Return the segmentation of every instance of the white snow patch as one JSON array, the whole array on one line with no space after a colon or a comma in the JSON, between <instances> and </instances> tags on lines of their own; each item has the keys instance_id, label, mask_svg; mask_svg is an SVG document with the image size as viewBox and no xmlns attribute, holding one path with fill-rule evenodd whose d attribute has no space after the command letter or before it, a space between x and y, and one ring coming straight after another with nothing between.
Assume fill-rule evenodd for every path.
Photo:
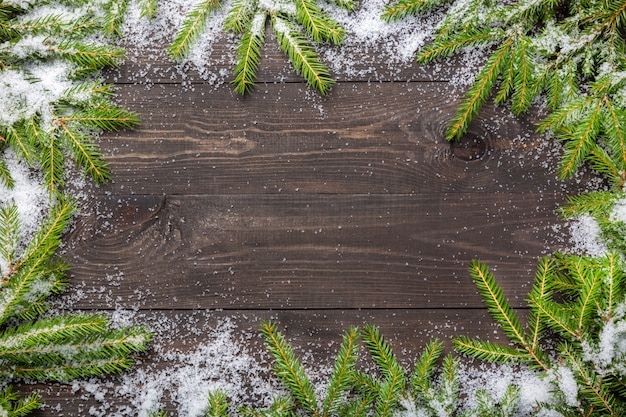
<instances>
[{"instance_id":1,"label":"white snow patch","mask_svg":"<svg viewBox=\"0 0 626 417\"><path fill-rule=\"evenodd\" d=\"M0 206L13 205L17 207L21 229L21 239L19 243L19 248L24 248L34 235L40 226L43 219L48 212L52 203L50 200L47 190L43 184L43 179L40 173L32 170L23 162L19 160L14 152L10 149L7 149L0 153L0 158L5 161L15 183L13 188L9 189L0 182ZM0 270L5 272L9 269L4 259L0 259Z\"/></svg>"},{"instance_id":2,"label":"white snow patch","mask_svg":"<svg viewBox=\"0 0 626 417\"><path fill-rule=\"evenodd\" d=\"M596 220L590 214L584 214L572 220L569 225L571 237L570 240L571 246L570 248L572 253L597 257L604 255L607 251L606 245L600 240L601 230Z\"/></svg>"},{"instance_id":3,"label":"white snow patch","mask_svg":"<svg viewBox=\"0 0 626 417\"><path fill-rule=\"evenodd\" d=\"M94 399L101 405L90 408L89 416L116 417L136 416L143 417L167 404L177 404L177 415L189 417L203 416L208 403L208 393L217 390L224 391L235 408L243 405L265 407L280 392L268 372L270 365L259 362L245 343L250 336L238 330L229 317L223 318L212 328L196 328L209 319L210 312L204 312L192 322L181 323L178 319L159 318L155 326L155 341L149 365L139 365L131 371L126 373L113 385L103 380L75 381L72 388L79 400ZM189 332L200 334L199 340L192 343L194 347L189 350L172 350L171 346L180 336L181 329L185 329L187 338L191 337ZM133 319L133 313L117 314L111 320L121 320L119 324L127 327ZM121 400L125 403L117 405L113 399Z\"/></svg>"},{"instance_id":4,"label":"white snow patch","mask_svg":"<svg viewBox=\"0 0 626 417\"><path fill-rule=\"evenodd\" d=\"M37 115L41 117L43 126L51 126L52 120L52 109L51 104L59 100L67 89L74 84L68 79L68 75L71 71L71 65L59 60L48 62L31 64L25 67L25 71L13 69L6 69L0 72L0 125L10 126L19 121Z\"/></svg>"}]
</instances>

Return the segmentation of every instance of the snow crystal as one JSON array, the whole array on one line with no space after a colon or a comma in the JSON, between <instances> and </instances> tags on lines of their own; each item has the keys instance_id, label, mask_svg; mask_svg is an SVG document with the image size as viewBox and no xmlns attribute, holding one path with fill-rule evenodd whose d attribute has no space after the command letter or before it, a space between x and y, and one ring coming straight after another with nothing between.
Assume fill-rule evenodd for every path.
<instances>
[{"instance_id":1,"label":"snow crystal","mask_svg":"<svg viewBox=\"0 0 626 417\"><path fill-rule=\"evenodd\" d=\"M591 256L601 256L607 252L607 248L601 240L601 230L596 220L590 214L584 214L571 221L569 225L571 235L570 242L571 244L570 249L572 253Z\"/></svg>"},{"instance_id":2,"label":"snow crystal","mask_svg":"<svg viewBox=\"0 0 626 417\"><path fill-rule=\"evenodd\" d=\"M14 187L10 189L0 183L0 206L13 205L17 207L19 219L21 227L21 239L19 243L19 247L25 247L40 226L42 220L49 210L51 204L47 190L44 185L42 176L38 173L32 170L23 162L19 160L14 152L9 148L0 153L0 158L6 163L15 183ZM0 271L7 271L8 267L3 259L0 259Z\"/></svg>"},{"instance_id":3,"label":"snow crystal","mask_svg":"<svg viewBox=\"0 0 626 417\"><path fill-rule=\"evenodd\" d=\"M25 67L25 71L9 69L0 72L0 125L11 126L18 121L32 117L36 114L40 116L43 126L51 126L52 120L52 104L60 99L66 90L73 85L68 76L71 70L71 66L61 60L49 62L31 64Z\"/></svg>"},{"instance_id":4,"label":"snow crystal","mask_svg":"<svg viewBox=\"0 0 626 417\"><path fill-rule=\"evenodd\" d=\"M599 339L597 343L591 343L587 342L583 343L583 351L585 359L595 364L596 368L601 375L612 368L619 373L624 374L626 371L626 365L624 365L624 359L626 356L626 322L624 319L622 310L624 306L623 305L618 308L618 314L605 323L599 333Z\"/></svg>"},{"instance_id":5,"label":"snow crystal","mask_svg":"<svg viewBox=\"0 0 626 417\"><path fill-rule=\"evenodd\" d=\"M579 406L578 395L578 385L575 379L573 371L569 367L565 366L559 366L556 370L556 382L560 391L564 396L565 402L568 406L575 407Z\"/></svg>"},{"instance_id":6,"label":"snow crystal","mask_svg":"<svg viewBox=\"0 0 626 417\"><path fill-rule=\"evenodd\" d=\"M519 401L514 415L520 417L534 415L536 403L549 403L553 397L551 393L552 387L550 381L546 378L542 378L540 373L524 368L515 368L505 365L496 365L483 363L479 365L461 365L459 373L459 383L462 398L468 398L463 407L470 409L477 406L476 401L476 392L483 389L497 402L502 399L509 385L513 385L519 387Z\"/></svg>"},{"instance_id":7,"label":"snow crystal","mask_svg":"<svg viewBox=\"0 0 626 417\"><path fill-rule=\"evenodd\" d=\"M612 208L611 215L611 221L618 222L622 222L626 223L626 199L622 199L617 201L616 201Z\"/></svg>"},{"instance_id":8,"label":"snow crystal","mask_svg":"<svg viewBox=\"0 0 626 417\"><path fill-rule=\"evenodd\" d=\"M109 389L106 381L98 379L73 382L73 388L77 395L85 394L99 402L101 407L92 407L90 415L116 417L135 416L144 417L167 404L177 404L177 415L191 417L202 416L208 404L208 393L223 390L234 406L268 406L271 399L280 393L268 373L269 365L260 363L247 347L244 333L236 328L231 319L227 317L218 321L217 326L201 329L202 340L194 344L195 348L188 351L173 350L168 347L174 337L172 334L181 331L181 324L177 319L157 318L153 351L150 355L152 365L140 365L123 375L120 382ZM111 397L124 399L128 405L114 405ZM130 316L123 315L121 324L127 327ZM208 319L209 312L205 312L197 319L201 322ZM192 331L195 324L186 323L187 330Z\"/></svg>"}]
</instances>

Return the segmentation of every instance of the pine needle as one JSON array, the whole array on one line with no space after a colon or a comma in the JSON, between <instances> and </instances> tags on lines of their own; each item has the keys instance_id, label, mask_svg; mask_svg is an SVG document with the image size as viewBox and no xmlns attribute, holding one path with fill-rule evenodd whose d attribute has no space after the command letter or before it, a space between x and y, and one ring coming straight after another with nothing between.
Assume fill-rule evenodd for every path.
<instances>
[{"instance_id":1,"label":"pine needle","mask_svg":"<svg viewBox=\"0 0 626 417\"><path fill-rule=\"evenodd\" d=\"M0 255L11 268L15 259L15 253L20 237L19 233L20 225L17 205L1 206L0 209ZM1 271L3 277L11 271Z\"/></svg>"},{"instance_id":2,"label":"pine needle","mask_svg":"<svg viewBox=\"0 0 626 417\"><path fill-rule=\"evenodd\" d=\"M386 5L382 18L389 22L398 20L408 16L424 13L444 4L451 3L451 0L399 0L387 6Z\"/></svg>"},{"instance_id":3,"label":"pine needle","mask_svg":"<svg viewBox=\"0 0 626 417\"><path fill-rule=\"evenodd\" d=\"M277 36L280 48L288 57L296 73L300 74L307 80L309 84L323 95L327 94L334 83L327 68L319 59L315 51L306 39L293 26L290 22L274 15L272 18L273 29Z\"/></svg>"},{"instance_id":4,"label":"pine needle","mask_svg":"<svg viewBox=\"0 0 626 417\"><path fill-rule=\"evenodd\" d=\"M228 408L230 404L227 398L226 393L220 390L209 392L209 405L205 413L205 417L228 417Z\"/></svg>"},{"instance_id":5,"label":"pine needle","mask_svg":"<svg viewBox=\"0 0 626 417\"><path fill-rule=\"evenodd\" d=\"M265 24L267 17L264 13L257 13L250 22L237 49L236 60L235 77L232 82L235 86L235 92L243 95L249 92L253 89L261 53L264 43L264 34Z\"/></svg>"},{"instance_id":6,"label":"pine needle","mask_svg":"<svg viewBox=\"0 0 626 417\"><path fill-rule=\"evenodd\" d=\"M286 341L281 333L277 331L275 324L270 322L263 322L261 332L264 335L267 348L274 358L276 374L285 385L297 403L301 405L306 413L316 417L320 416L314 388L301 365L297 359L292 349Z\"/></svg>"},{"instance_id":7,"label":"pine needle","mask_svg":"<svg viewBox=\"0 0 626 417\"><path fill-rule=\"evenodd\" d=\"M220 6L220 0L203 0L197 4L187 16L183 23L182 28L178 31L176 36L171 45L167 51L170 57L177 61L184 59L189 53L191 48L198 39L204 29L211 12Z\"/></svg>"},{"instance_id":8,"label":"pine needle","mask_svg":"<svg viewBox=\"0 0 626 417\"><path fill-rule=\"evenodd\" d=\"M357 355L359 333L357 328L353 327L343 335L343 341L338 353L333 370L326 391L326 395L323 404L321 416L328 417L336 415L350 388L350 375L354 372Z\"/></svg>"},{"instance_id":9,"label":"pine needle","mask_svg":"<svg viewBox=\"0 0 626 417\"><path fill-rule=\"evenodd\" d=\"M529 345L526 340L526 338L518 317L511 308L508 301L505 297L503 292L493 276L489 271L486 265L474 260L470 267L470 273L490 313L495 320L501 327L505 334L515 343L520 346L525 347Z\"/></svg>"},{"instance_id":10,"label":"pine needle","mask_svg":"<svg viewBox=\"0 0 626 417\"><path fill-rule=\"evenodd\" d=\"M506 62L511 59L512 41L507 41L490 56L487 62L479 74L478 74L474 83L468 92L446 132L446 138L451 141L460 139L462 135L466 132L471 121L485 103L497 78Z\"/></svg>"},{"instance_id":11,"label":"pine needle","mask_svg":"<svg viewBox=\"0 0 626 417\"><path fill-rule=\"evenodd\" d=\"M8 166L4 160L0 160L0 183L9 189L13 189L15 184L14 180L9 170Z\"/></svg>"}]
</instances>

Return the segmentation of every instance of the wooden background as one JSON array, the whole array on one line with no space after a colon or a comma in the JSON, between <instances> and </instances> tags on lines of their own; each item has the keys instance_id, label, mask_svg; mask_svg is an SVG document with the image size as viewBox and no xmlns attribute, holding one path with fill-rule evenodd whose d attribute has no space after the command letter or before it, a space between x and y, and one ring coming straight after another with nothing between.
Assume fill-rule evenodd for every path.
<instances>
[{"instance_id":1,"label":"wooden background","mask_svg":"<svg viewBox=\"0 0 626 417\"><path fill-rule=\"evenodd\" d=\"M228 84L215 87L192 75L183 86L165 76L137 83L136 68L147 66L167 72L170 61L150 55L137 57L109 76L116 83L121 105L142 115L141 128L103 136L102 146L112 169L113 183L97 189L66 241L66 257L72 265L70 294L83 294L67 304L74 310L132 310L146 317L176 317L181 323L200 314L206 325L229 316L242 332L256 332L261 319L273 318L296 348L306 346L321 363L331 359L335 351L327 348L351 325L377 324L406 361L414 357L431 337L443 338L450 347L450 337L462 334L498 340L500 335L484 309L466 269L473 258L489 263L514 306L522 308L539 258L564 245L556 208L587 185L559 182L554 171L559 148L534 135L533 116L513 119L506 110L487 106L459 144L451 145L443 139L446 126L460 101L461 91L448 83L446 73L417 65L393 76L380 72L377 79L340 76L329 97L318 97L294 74L272 41L268 40L255 93L243 98L234 94ZM86 415L93 398L85 400L69 386L59 385L46 389L44 399L48 407L36 415ZM167 348L192 349L191 331L178 330L177 336L154 341ZM443 63L451 75L460 64L453 59ZM150 351L140 359L144 364L152 361Z\"/></svg>"}]
</instances>

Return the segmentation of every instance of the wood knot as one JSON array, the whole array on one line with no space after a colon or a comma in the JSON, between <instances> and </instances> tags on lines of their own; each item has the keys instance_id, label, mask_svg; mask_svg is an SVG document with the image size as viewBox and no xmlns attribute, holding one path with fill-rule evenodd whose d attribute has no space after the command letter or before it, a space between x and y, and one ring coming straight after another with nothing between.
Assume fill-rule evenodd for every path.
<instances>
[{"instance_id":1,"label":"wood knot","mask_svg":"<svg viewBox=\"0 0 626 417\"><path fill-rule=\"evenodd\" d=\"M482 135L478 135L469 131L459 140L451 143L451 154L458 159L465 161L476 161L482 159L489 151L488 140Z\"/></svg>"}]
</instances>

